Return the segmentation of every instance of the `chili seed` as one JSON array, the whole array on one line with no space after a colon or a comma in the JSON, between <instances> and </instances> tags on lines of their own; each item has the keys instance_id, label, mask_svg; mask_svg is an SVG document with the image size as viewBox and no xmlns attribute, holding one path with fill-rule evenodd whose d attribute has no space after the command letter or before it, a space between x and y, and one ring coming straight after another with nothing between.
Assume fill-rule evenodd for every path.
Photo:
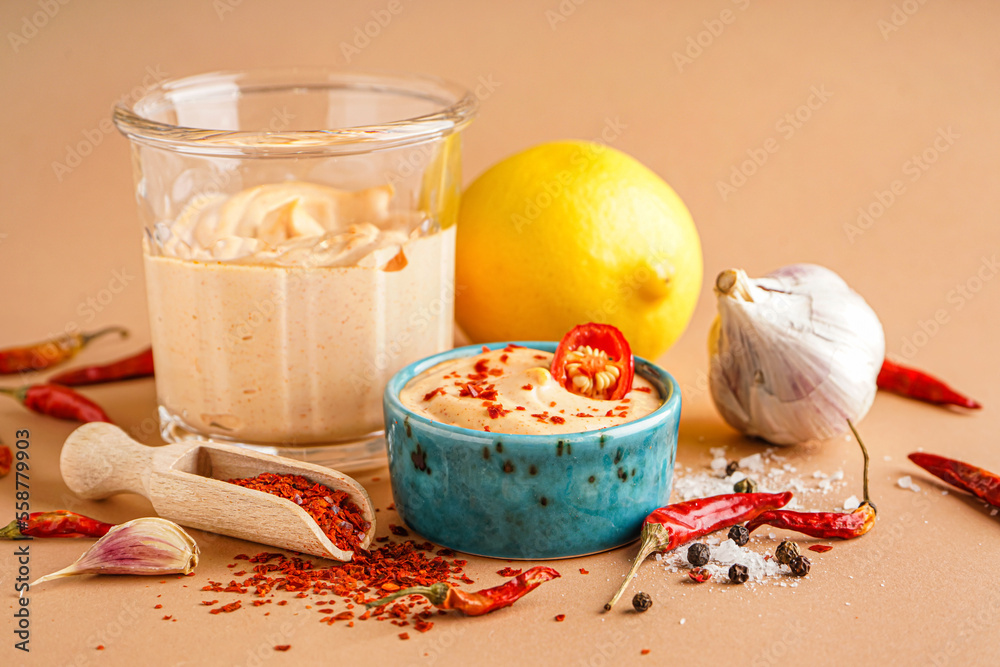
<instances>
[{"instance_id":1,"label":"chili seed","mask_svg":"<svg viewBox=\"0 0 1000 667\"><path fill-rule=\"evenodd\" d=\"M705 565L710 560L710 549L708 545L703 543L694 543L689 548L687 555L688 560L692 565L699 566Z\"/></svg>"},{"instance_id":2,"label":"chili seed","mask_svg":"<svg viewBox=\"0 0 1000 667\"><path fill-rule=\"evenodd\" d=\"M738 461L734 460L728 461L725 471L727 477L735 473L740 467Z\"/></svg>"},{"instance_id":3,"label":"chili seed","mask_svg":"<svg viewBox=\"0 0 1000 667\"><path fill-rule=\"evenodd\" d=\"M756 493L758 489L758 484L752 478L744 478L734 484L734 491L737 493Z\"/></svg>"},{"instance_id":4,"label":"chili seed","mask_svg":"<svg viewBox=\"0 0 1000 667\"><path fill-rule=\"evenodd\" d=\"M811 562L807 557L801 556L797 556L791 560L789 564L793 575L800 577L805 576L809 573L811 566Z\"/></svg>"},{"instance_id":5,"label":"chili seed","mask_svg":"<svg viewBox=\"0 0 1000 667\"><path fill-rule=\"evenodd\" d=\"M775 552L775 558L778 563L784 565L790 565L791 561L799 556L799 550L797 544L785 539L777 548Z\"/></svg>"},{"instance_id":6,"label":"chili seed","mask_svg":"<svg viewBox=\"0 0 1000 667\"><path fill-rule=\"evenodd\" d=\"M708 570L702 567L696 567L688 572L688 576L696 583L703 583L712 577L712 573Z\"/></svg>"},{"instance_id":7,"label":"chili seed","mask_svg":"<svg viewBox=\"0 0 1000 667\"><path fill-rule=\"evenodd\" d=\"M644 612L651 608L653 601L650 595L644 592L639 592L633 597L632 604L634 608L637 612Z\"/></svg>"},{"instance_id":8,"label":"chili seed","mask_svg":"<svg viewBox=\"0 0 1000 667\"><path fill-rule=\"evenodd\" d=\"M748 570L746 566L739 564L733 564L729 569L728 574L730 581L736 584L743 584L749 579Z\"/></svg>"},{"instance_id":9,"label":"chili seed","mask_svg":"<svg viewBox=\"0 0 1000 667\"><path fill-rule=\"evenodd\" d=\"M740 525L738 524L731 527L728 533L728 538L734 541L739 546L744 546L748 543L750 535L748 531L744 525Z\"/></svg>"}]
</instances>

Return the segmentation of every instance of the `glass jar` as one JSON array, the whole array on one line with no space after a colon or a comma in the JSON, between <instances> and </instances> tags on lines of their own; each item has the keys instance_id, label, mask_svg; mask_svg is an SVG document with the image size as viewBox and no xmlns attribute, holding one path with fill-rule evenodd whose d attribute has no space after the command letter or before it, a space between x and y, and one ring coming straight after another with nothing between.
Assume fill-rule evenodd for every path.
<instances>
[{"instance_id":1,"label":"glass jar","mask_svg":"<svg viewBox=\"0 0 1000 667\"><path fill-rule=\"evenodd\" d=\"M137 202L144 231L143 250L161 432L168 442L192 437L234 443L346 470L368 467L384 460L381 396L388 377L411 362L452 347L455 223L461 183L460 134L478 108L475 98L462 87L431 77L344 73L315 68L216 73L165 81L137 101L114 108L114 123L130 139Z\"/></svg>"}]
</instances>

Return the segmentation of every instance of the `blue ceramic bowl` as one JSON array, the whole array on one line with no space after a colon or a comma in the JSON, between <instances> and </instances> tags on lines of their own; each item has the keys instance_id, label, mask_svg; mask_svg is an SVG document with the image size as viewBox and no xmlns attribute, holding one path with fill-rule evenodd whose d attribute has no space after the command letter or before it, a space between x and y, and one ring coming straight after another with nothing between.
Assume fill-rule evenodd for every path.
<instances>
[{"instance_id":1,"label":"blue ceramic bowl","mask_svg":"<svg viewBox=\"0 0 1000 667\"><path fill-rule=\"evenodd\" d=\"M411 528L432 542L469 554L508 559L547 559L585 555L625 545L638 537L643 519L653 510L669 502L676 451L681 399L678 384L665 370L636 357L636 371L657 387L665 403L652 414L628 423L597 431L552 435L515 435L483 432L434 421L409 411L399 400L399 393L412 378L441 362L480 353L482 346L469 346L443 352L407 366L389 380L383 399L389 467L396 511ZM556 342L518 342L525 347L554 352ZM505 347L507 342L488 345L492 349Z\"/></svg>"}]
</instances>

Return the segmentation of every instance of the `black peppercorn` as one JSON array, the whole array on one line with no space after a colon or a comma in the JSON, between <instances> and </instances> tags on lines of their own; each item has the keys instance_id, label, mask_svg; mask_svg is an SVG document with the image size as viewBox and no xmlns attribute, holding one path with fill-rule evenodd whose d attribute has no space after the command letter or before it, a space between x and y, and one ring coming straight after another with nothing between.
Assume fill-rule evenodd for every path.
<instances>
[{"instance_id":1,"label":"black peppercorn","mask_svg":"<svg viewBox=\"0 0 1000 667\"><path fill-rule=\"evenodd\" d=\"M797 556L791 560L789 564L793 575L800 577L805 576L809 573L811 566L811 562L807 557L801 556Z\"/></svg>"},{"instance_id":2,"label":"black peppercorn","mask_svg":"<svg viewBox=\"0 0 1000 667\"><path fill-rule=\"evenodd\" d=\"M644 592L639 592L633 597L632 604L634 608L637 612L645 612L653 605L653 601L650 595Z\"/></svg>"},{"instance_id":3,"label":"black peppercorn","mask_svg":"<svg viewBox=\"0 0 1000 667\"><path fill-rule=\"evenodd\" d=\"M775 558L778 563L784 565L789 565L794 558L799 557L799 550L795 542L784 540L777 548L775 552Z\"/></svg>"},{"instance_id":4,"label":"black peppercorn","mask_svg":"<svg viewBox=\"0 0 1000 667\"><path fill-rule=\"evenodd\" d=\"M749 576L747 567L740 564L733 564L728 571L728 575L731 582L738 584L743 584L748 580Z\"/></svg>"},{"instance_id":5,"label":"black peppercorn","mask_svg":"<svg viewBox=\"0 0 1000 667\"><path fill-rule=\"evenodd\" d=\"M748 543L750 536L748 531L744 525L737 524L731 527L728 533L728 538L734 541L739 546L744 546Z\"/></svg>"},{"instance_id":6,"label":"black peppercorn","mask_svg":"<svg viewBox=\"0 0 1000 667\"><path fill-rule=\"evenodd\" d=\"M694 543L689 547L687 555L688 560L692 565L699 566L705 565L710 560L710 549L708 545L703 543Z\"/></svg>"},{"instance_id":7,"label":"black peppercorn","mask_svg":"<svg viewBox=\"0 0 1000 667\"><path fill-rule=\"evenodd\" d=\"M734 460L730 460L725 469L725 473L727 477L735 473L740 468L738 461Z\"/></svg>"},{"instance_id":8,"label":"black peppercorn","mask_svg":"<svg viewBox=\"0 0 1000 667\"><path fill-rule=\"evenodd\" d=\"M752 478L744 478L734 484L734 491L737 493L756 493L758 489L758 485Z\"/></svg>"}]
</instances>

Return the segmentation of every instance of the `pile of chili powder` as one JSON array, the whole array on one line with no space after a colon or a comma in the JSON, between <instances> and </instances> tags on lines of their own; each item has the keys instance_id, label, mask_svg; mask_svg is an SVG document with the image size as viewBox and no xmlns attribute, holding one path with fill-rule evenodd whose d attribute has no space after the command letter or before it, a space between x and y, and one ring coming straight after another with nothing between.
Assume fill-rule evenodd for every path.
<instances>
[{"instance_id":1,"label":"pile of chili powder","mask_svg":"<svg viewBox=\"0 0 1000 667\"><path fill-rule=\"evenodd\" d=\"M399 602L376 610L366 610L358 616L354 611L355 607L406 587L432 584L450 579L467 583L474 582L462 573L467 561L459 559L446 560L455 553L445 547L434 552L434 544L407 541L388 543L370 551L358 549L352 561L324 566L302 557L264 551L253 556L245 554L236 555L234 560L247 562L253 573L242 570L233 574L237 577L247 577L227 583L212 581L201 590L213 592L256 596L252 603L255 608L274 602L274 591L286 591L300 598L336 596L346 602L346 610L336 613L332 607L334 600L320 602L318 612L329 625L343 620L352 628L354 619L365 620L374 617L401 627L413 625L414 629L425 633L434 625L428 620L435 611L423 601ZM238 599L209 611L215 613L236 611L242 607ZM219 600L203 601L209 607L218 604ZM276 603L284 606L289 600L283 599ZM378 541L388 541L387 536Z\"/></svg>"}]
</instances>

